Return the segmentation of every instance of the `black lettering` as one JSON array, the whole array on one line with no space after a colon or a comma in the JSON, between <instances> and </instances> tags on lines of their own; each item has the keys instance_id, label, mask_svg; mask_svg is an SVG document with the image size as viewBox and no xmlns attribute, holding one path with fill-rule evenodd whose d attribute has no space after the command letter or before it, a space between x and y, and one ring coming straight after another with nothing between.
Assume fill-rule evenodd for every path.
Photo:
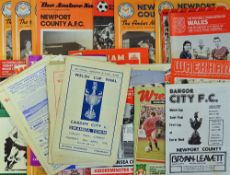
<instances>
[{"instance_id":1,"label":"black lettering","mask_svg":"<svg viewBox=\"0 0 230 175\"><path fill-rule=\"evenodd\" d=\"M44 7L42 8L47 7L49 8L54 7L54 4L49 4L46 2L41 2L41 7Z\"/></svg>"}]
</instances>

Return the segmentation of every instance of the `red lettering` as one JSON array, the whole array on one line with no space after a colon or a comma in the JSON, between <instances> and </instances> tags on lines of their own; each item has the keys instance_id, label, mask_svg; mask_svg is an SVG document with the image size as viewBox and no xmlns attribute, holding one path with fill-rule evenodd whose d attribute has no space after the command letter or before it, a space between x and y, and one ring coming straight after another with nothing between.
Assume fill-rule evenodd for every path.
<instances>
[{"instance_id":1,"label":"red lettering","mask_svg":"<svg viewBox=\"0 0 230 175\"><path fill-rule=\"evenodd\" d=\"M154 96L154 100L159 101L165 100L165 94L161 93L163 94L155 93L154 90L148 91L150 90L142 90L138 92L138 95L140 95L140 102L147 101L145 102L149 102Z\"/></svg>"},{"instance_id":2,"label":"red lettering","mask_svg":"<svg viewBox=\"0 0 230 175\"><path fill-rule=\"evenodd\" d=\"M154 91L151 91L151 94L149 90L142 90L137 93L140 95L140 102L146 101L149 102L153 96L154 95Z\"/></svg>"}]
</instances>

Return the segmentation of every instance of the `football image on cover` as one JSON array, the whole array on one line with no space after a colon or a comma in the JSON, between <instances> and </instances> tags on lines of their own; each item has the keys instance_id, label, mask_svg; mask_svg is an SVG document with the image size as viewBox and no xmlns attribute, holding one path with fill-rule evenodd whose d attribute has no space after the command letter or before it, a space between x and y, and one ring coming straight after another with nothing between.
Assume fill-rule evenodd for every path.
<instances>
[{"instance_id":1,"label":"football image on cover","mask_svg":"<svg viewBox=\"0 0 230 175\"><path fill-rule=\"evenodd\" d=\"M117 0L114 5L115 35L115 48L136 48L141 47L148 48L149 52L149 63L155 63L155 15L154 11L155 9L155 5L154 0L148 1L150 0L135 0L137 1L129 0Z\"/></svg>"},{"instance_id":2,"label":"football image on cover","mask_svg":"<svg viewBox=\"0 0 230 175\"><path fill-rule=\"evenodd\" d=\"M162 31L161 20L160 15L163 9L168 9L187 8L207 8L218 6L222 6L228 9L230 8L230 1L228 0L205 0L201 2L202 1L196 0L183 1L181 0L158 0L157 2L156 0L156 5L155 9L156 9L155 13L156 25L156 61L159 63L163 62L162 47Z\"/></svg>"},{"instance_id":3,"label":"football image on cover","mask_svg":"<svg viewBox=\"0 0 230 175\"><path fill-rule=\"evenodd\" d=\"M11 118L7 115L1 115L0 118L0 126L1 130L0 141L0 156L1 154L0 161L0 174L19 175L25 175L26 173L26 150L27 146L23 141L22 137L10 119ZM0 108L3 108L2 104Z\"/></svg>"},{"instance_id":4,"label":"football image on cover","mask_svg":"<svg viewBox=\"0 0 230 175\"><path fill-rule=\"evenodd\" d=\"M13 49L13 59L16 60L25 60L29 57L28 56L32 54L32 16L31 14L35 12L35 8L31 4L31 0L15 0L13 1L12 2L12 31Z\"/></svg>"},{"instance_id":5,"label":"football image on cover","mask_svg":"<svg viewBox=\"0 0 230 175\"><path fill-rule=\"evenodd\" d=\"M230 10L226 10L224 11L209 11L203 12L181 13L172 13L169 15L170 27L170 34L171 52L172 58L190 59L223 60L229 60L230 56L229 57L230 42L229 44L230 36Z\"/></svg>"},{"instance_id":6,"label":"football image on cover","mask_svg":"<svg viewBox=\"0 0 230 175\"><path fill-rule=\"evenodd\" d=\"M163 85L155 85L153 86L149 85L143 86L136 86L135 89L135 101L134 99L135 104L134 108L135 112L134 121L135 153L135 174L143 174L150 175L157 174L161 175L165 174L165 111L165 89Z\"/></svg>"},{"instance_id":7,"label":"football image on cover","mask_svg":"<svg viewBox=\"0 0 230 175\"><path fill-rule=\"evenodd\" d=\"M1 24L0 35L1 33L0 41L2 45L1 44L0 53L0 59L5 60L12 60L13 55L12 50L12 38L11 21L11 5L12 7L11 1L7 0L1 0L0 3L1 12L0 16Z\"/></svg>"},{"instance_id":8,"label":"football image on cover","mask_svg":"<svg viewBox=\"0 0 230 175\"><path fill-rule=\"evenodd\" d=\"M69 50L78 50L93 49L93 4L92 0L84 0L80 1L76 0L67 0L63 1L51 0L38 0L37 3L37 50L36 54L52 54L59 55L57 54L67 55ZM88 15L82 15L86 13Z\"/></svg>"},{"instance_id":9,"label":"football image on cover","mask_svg":"<svg viewBox=\"0 0 230 175\"><path fill-rule=\"evenodd\" d=\"M217 6L217 7L199 8L186 8L168 9L163 9L161 13L161 21L162 37L161 41L162 47L161 52L162 50L162 62L165 63L170 63L171 61L171 48L170 41L170 37L169 14L171 13L188 12L196 12L201 11L199 12L206 11L217 11L217 10L221 11L226 10L226 8L222 6Z\"/></svg>"},{"instance_id":10,"label":"football image on cover","mask_svg":"<svg viewBox=\"0 0 230 175\"><path fill-rule=\"evenodd\" d=\"M93 23L93 49L97 50L104 49L110 49L115 47L114 42L114 1L112 0L94 0L94 7L93 14L94 12Z\"/></svg>"}]
</instances>

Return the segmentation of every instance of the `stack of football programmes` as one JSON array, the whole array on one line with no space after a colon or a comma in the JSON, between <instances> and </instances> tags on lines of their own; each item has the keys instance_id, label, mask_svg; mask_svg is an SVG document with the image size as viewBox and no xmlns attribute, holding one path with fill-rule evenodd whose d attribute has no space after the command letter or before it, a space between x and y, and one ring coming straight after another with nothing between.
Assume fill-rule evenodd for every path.
<instances>
[{"instance_id":1,"label":"stack of football programmes","mask_svg":"<svg viewBox=\"0 0 230 175\"><path fill-rule=\"evenodd\" d=\"M196 174L213 175L211 174L229 175L229 142L226 136L228 132L230 64L230 0L134 0L11 0L0 0L0 36L0 156L0 175L137 175L183 175Z\"/></svg>"}]
</instances>

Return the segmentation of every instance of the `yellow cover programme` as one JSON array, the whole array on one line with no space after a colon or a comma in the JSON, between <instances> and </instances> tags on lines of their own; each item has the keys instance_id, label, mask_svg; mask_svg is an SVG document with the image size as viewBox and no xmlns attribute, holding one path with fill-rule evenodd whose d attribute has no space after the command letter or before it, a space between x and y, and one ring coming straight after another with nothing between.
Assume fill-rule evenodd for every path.
<instances>
[{"instance_id":1,"label":"yellow cover programme","mask_svg":"<svg viewBox=\"0 0 230 175\"><path fill-rule=\"evenodd\" d=\"M129 0L116 0L114 5L115 35L115 48L134 48L143 47L149 49L149 63L155 63L155 12L154 14L155 6L155 0L148 1L150 0L135 0L137 1Z\"/></svg>"},{"instance_id":2,"label":"yellow cover programme","mask_svg":"<svg viewBox=\"0 0 230 175\"><path fill-rule=\"evenodd\" d=\"M11 21L11 5L12 7L11 1L7 0L1 0L0 2L0 6L2 10L0 16L1 23L0 32L1 35L0 40L1 44L0 51L0 60L11 60L12 58L12 38Z\"/></svg>"},{"instance_id":3,"label":"yellow cover programme","mask_svg":"<svg viewBox=\"0 0 230 175\"><path fill-rule=\"evenodd\" d=\"M13 49L13 59L16 60L26 60L26 58L30 55L32 55L32 24L33 26L32 19L32 15L35 11L35 7L32 6L31 1L33 0L15 0L13 1L12 2L12 29Z\"/></svg>"}]
</instances>

